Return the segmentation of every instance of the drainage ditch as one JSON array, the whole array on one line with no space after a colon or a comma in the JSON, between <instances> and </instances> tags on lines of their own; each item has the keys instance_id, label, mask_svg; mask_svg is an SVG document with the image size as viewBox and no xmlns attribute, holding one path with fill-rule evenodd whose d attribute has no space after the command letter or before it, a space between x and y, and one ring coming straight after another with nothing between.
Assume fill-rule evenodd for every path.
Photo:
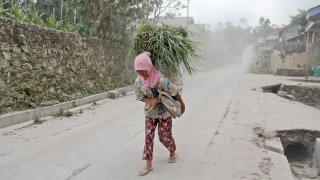
<instances>
[{"instance_id":1,"label":"drainage ditch","mask_svg":"<svg viewBox=\"0 0 320 180\"><path fill-rule=\"evenodd\" d=\"M268 86L261 87L264 93L273 93L285 98L292 100L298 101L303 103L317 108L320 109L320 87L316 86L310 87L302 86L288 85L280 84L277 84Z\"/></svg>"},{"instance_id":2,"label":"drainage ditch","mask_svg":"<svg viewBox=\"0 0 320 180\"><path fill-rule=\"evenodd\" d=\"M295 180L308 179L315 179L320 180L320 132L316 131L302 130L288 130L284 131L277 131L277 135L280 139L284 149L284 153L286 156L290 165L291 170Z\"/></svg>"}]
</instances>

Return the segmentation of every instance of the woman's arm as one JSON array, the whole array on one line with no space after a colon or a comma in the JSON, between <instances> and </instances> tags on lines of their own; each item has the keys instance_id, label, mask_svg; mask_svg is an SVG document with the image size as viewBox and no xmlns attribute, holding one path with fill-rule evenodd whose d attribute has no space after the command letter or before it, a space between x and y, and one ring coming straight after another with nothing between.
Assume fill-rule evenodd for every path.
<instances>
[{"instance_id":1,"label":"woman's arm","mask_svg":"<svg viewBox=\"0 0 320 180\"><path fill-rule=\"evenodd\" d=\"M183 100L180 94L178 93L180 92L178 92L175 97L176 97L176 98L179 102L181 105L181 113L182 115L185 111L185 105Z\"/></svg>"},{"instance_id":2,"label":"woman's arm","mask_svg":"<svg viewBox=\"0 0 320 180\"><path fill-rule=\"evenodd\" d=\"M151 105L153 107L154 107L159 103L161 102L157 99L155 98L143 98L141 101Z\"/></svg>"}]
</instances>

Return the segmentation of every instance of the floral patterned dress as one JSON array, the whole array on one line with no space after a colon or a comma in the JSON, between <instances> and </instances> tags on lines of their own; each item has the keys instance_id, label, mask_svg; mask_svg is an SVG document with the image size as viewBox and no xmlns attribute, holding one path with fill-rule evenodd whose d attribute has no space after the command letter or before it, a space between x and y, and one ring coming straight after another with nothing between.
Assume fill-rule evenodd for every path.
<instances>
[{"instance_id":1,"label":"floral patterned dress","mask_svg":"<svg viewBox=\"0 0 320 180\"><path fill-rule=\"evenodd\" d=\"M169 79L162 75L159 82L155 88L154 87L155 90L150 89L152 88L147 88L143 86L142 82L139 76L137 78L135 82L135 90L136 98L137 100L141 100L144 98L156 98L157 94L154 92L157 89L167 92L170 96L176 96L176 95L178 91L178 87L169 80ZM146 104L144 109L145 115L145 116L153 119L157 118L166 119L171 116L170 112L164 108L164 106L160 103L154 108L152 107L148 104Z\"/></svg>"}]
</instances>

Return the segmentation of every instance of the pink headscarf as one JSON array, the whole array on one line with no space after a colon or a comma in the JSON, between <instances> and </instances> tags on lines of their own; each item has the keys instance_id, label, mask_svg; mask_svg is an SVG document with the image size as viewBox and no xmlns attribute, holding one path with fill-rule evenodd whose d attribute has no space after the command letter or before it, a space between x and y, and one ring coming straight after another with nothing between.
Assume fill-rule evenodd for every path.
<instances>
[{"instance_id":1,"label":"pink headscarf","mask_svg":"<svg viewBox=\"0 0 320 180\"><path fill-rule=\"evenodd\" d=\"M161 72L154 67L154 64L153 66L150 56L152 55L148 52L143 52L136 57L134 63L134 67L136 71L139 70L147 71L149 75L150 76L146 79L142 77L139 78L143 81L142 82L144 87L150 88L154 88L157 84L159 81L161 76Z\"/></svg>"}]
</instances>

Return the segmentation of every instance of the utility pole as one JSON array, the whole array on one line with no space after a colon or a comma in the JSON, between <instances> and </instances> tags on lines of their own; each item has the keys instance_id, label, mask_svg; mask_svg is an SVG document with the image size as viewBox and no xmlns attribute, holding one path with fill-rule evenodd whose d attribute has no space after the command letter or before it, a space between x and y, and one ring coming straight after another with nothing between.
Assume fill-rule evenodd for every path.
<instances>
[{"instance_id":1,"label":"utility pole","mask_svg":"<svg viewBox=\"0 0 320 180\"><path fill-rule=\"evenodd\" d=\"M187 9L187 23L186 27L188 28L189 24L189 8L190 0L188 0Z\"/></svg>"}]
</instances>

